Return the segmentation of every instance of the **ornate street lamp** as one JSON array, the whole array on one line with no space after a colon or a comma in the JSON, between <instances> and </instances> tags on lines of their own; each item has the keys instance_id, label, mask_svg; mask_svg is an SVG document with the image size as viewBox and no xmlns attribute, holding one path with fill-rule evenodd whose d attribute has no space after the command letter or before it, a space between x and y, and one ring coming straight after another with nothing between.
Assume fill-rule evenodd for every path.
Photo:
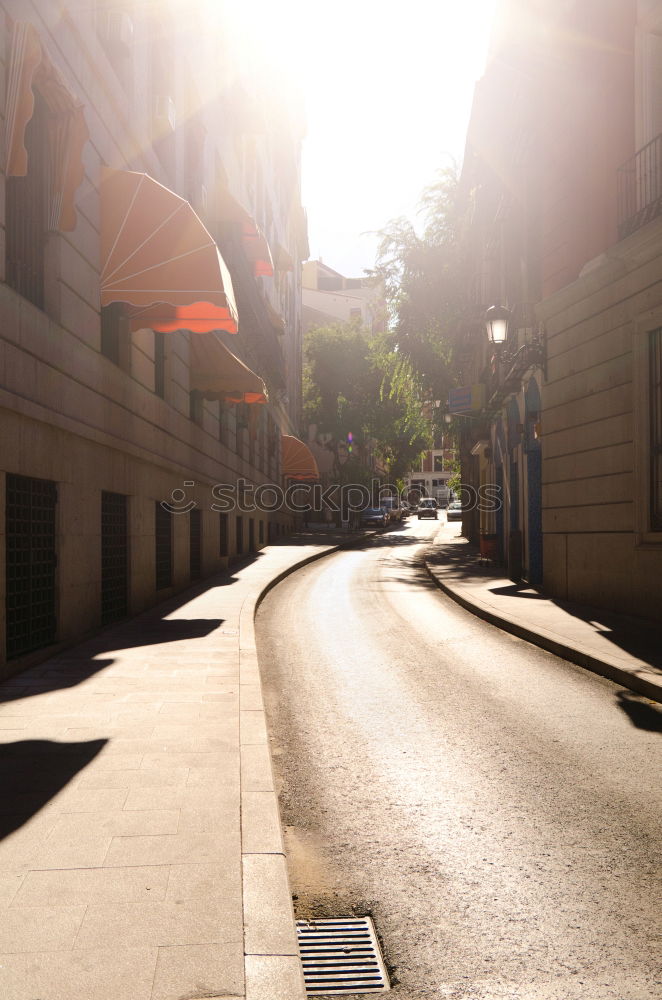
<instances>
[{"instance_id":1,"label":"ornate street lamp","mask_svg":"<svg viewBox=\"0 0 662 1000\"><path fill-rule=\"evenodd\" d=\"M493 305L487 309L485 316L485 320L488 338L489 342L495 346L500 347L507 342L509 322L511 318L511 313L507 308L497 305Z\"/></svg>"},{"instance_id":2,"label":"ornate street lamp","mask_svg":"<svg viewBox=\"0 0 662 1000\"><path fill-rule=\"evenodd\" d=\"M493 305L486 310L485 317L486 330L489 342L494 347L497 358L505 364L517 364L522 370L522 375L527 367L536 366L541 368L546 379L546 343L545 332L541 323L533 329L528 338L519 348L509 348L507 344L510 323L512 315L508 309L499 305Z\"/></svg>"}]
</instances>

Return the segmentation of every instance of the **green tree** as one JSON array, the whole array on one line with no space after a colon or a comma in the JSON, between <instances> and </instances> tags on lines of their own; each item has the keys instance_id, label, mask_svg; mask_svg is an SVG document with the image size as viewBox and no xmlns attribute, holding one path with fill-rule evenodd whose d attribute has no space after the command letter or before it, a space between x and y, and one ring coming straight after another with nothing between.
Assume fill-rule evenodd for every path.
<instances>
[{"instance_id":1,"label":"green tree","mask_svg":"<svg viewBox=\"0 0 662 1000\"><path fill-rule=\"evenodd\" d=\"M317 424L318 434L330 436L327 446L334 454L334 473L339 481L362 481L366 475L368 450L372 447L391 478L404 475L411 464L430 444L430 428L422 414L421 383L409 360L395 350L388 335L372 336L355 323L330 325L312 329L304 339L304 414L307 422Z\"/></svg>"},{"instance_id":2,"label":"green tree","mask_svg":"<svg viewBox=\"0 0 662 1000\"><path fill-rule=\"evenodd\" d=\"M459 362L466 339L467 318L472 315L472 307L467 298L467 259L464 248L466 202L461 193L458 167L454 163L439 171L436 182L424 191L421 202L424 225L420 236L410 221L404 218L393 220L379 234L377 265L373 273L385 281L391 319L391 348L407 359L420 380L424 398L445 402L450 387L457 383L461 375Z\"/></svg>"}]
</instances>

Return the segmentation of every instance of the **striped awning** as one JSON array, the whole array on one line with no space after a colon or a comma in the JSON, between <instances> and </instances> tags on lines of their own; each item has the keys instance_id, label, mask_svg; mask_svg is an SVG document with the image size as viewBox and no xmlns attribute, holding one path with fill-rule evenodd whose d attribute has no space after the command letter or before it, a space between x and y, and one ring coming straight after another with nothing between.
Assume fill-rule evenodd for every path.
<instances>
[{"instance_id":1,"label":"striped awning","mask_svg":"<svg viewBox=\"0 0 662 1000\"><path fill-rule=\"evenodd\" d=\"M310 481L319 479L319 471L315 458L307 445L296 437L283 434L281 438L282 442L282 475L286 478L299 481Z\"/></svg>"},{"instance_id":2,"label":"striped awning","mask_svg":"<svg viewBox=\"0 0 662 1000\"><path fill-rule=\"evenodd\" d=\"M190 349L190 388L201 393L205 399L234 403L267 403L267 391L262 379L233 354L212 332L208 334L191 338Z\"/></svg>"},{"instance_id":3,"label":"striped awning","mask_svg":"<svg viewBox=\"0 0 662 1000\"><path fill-rule=\"evenodd\" d=\"M70 231L75 228L77 219L74 204L75 194L83 179L84 171L82 153L89 136L82 105L71 93L48 57L35 26L26 22L13 22L7 79L6 122L5 144L6 154L5 172L7 176L25 176L29 169L28 156L25 144L25 130L34 112L35 90L40 94L48 109L49 188L48 193L48 229Z\"/></svg>"},{"instance_id":4,"label":"striped awning","mask_svg":"<svg viewBox=\"0 0 662 1000\"><path fill-rule=\"evenodd\" d=\"M101 306L120 301L129 307L131 329L150 328L160 332L171 332L182 329L197 333L206 333L216 330L237 333L238 319L230 275L215 242L189 203L146 174L104 168L101 189Z\"/></svg>"}]
</instances>

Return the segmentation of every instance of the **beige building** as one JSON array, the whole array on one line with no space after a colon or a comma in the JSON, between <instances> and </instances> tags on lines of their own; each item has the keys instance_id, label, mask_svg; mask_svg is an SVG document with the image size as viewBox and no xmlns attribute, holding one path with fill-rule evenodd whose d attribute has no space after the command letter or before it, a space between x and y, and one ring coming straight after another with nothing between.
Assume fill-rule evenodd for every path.
<instances>
[{"instance_id":1,"label":"beige building","mask_svg":"<svg viewBox=\"0 0 662 1000\"><path fill-rule=\"evenodd\" d=\"M383 332L386 328L386 303L383 282L369 278L346 278L326 265L319 259L304 262L302 274L302 292L304 329L336 323L356 322L372 333Z\"/></svg>"},{"instance_id":2,"label":"beige building","mask_svg":"<svg viewBox=\"0 0 662 1000\"><path fill-rule=\"evenodd\" d=\"M214 486L282 484L281 434L296 432L300 414L301 298L299 265L308 252L300 189L301 110L290 95L279 97L277 80L262 80L234 46L230 26L208 4L189 2L183 22L180 5L42 0L1 0L0 5L0 111L3 134L0 289L0 659L5 674L111 621L138 612L292 528L287 511L240 510L218 501Z\"/></svg>"},{"instance_id":3,"label":"beige building","mask_svg":"<svg viewBox=\"0 0 662 1000\"><path fill-rule=\"evenodd\" d=\"M464 186L471 206L476 323L466 330L475 363L472 379L483 384L486 405L470 416L463 437L464 475L499 485L504 503L496 516L469 527L495 533L512 578L540 582L550 595L659 620L662 594L662 129L659 81L662 64L662 9L652 0L597 0L561 5L546 0L537 6L535 20L524 18L524 0L505 0L500 4L499 32L485 78L477 88L465 159ZM490 351L480 321L487 306L507 307L510 319L506 343Z\"/></svg>"}]
</instances>

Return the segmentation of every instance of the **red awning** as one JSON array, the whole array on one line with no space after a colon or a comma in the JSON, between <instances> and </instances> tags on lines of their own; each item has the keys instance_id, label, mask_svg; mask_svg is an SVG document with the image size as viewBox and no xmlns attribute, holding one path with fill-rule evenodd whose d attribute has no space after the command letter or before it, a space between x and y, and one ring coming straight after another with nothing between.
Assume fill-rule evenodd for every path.
<instances>
[{"instance_id":1,"label":"red awning","mask_svg":"<svg viewBox=\"0 0 662 1000\"><path fill-rule=\"evenodd\" d=\"M216 330L237 333L238 321L230 274L213 239L189 203L145 174L104 168L101 191L101 305L122 301L130 307L131 329L150 328L163 333L186 329L196 333L206 333Z\"/></svg>"},{"instance_id":2,"label":"red awning","mask_svg":"<svg viewBox=\"0 0 662 1000\"><path fill-rule=\"evenodd\" d=\"M191 338L190 351L190 388L198 391L207 399L235 403L267 403L267 392L263 380L250 369L225 346L212 332L205 335Z\"/></svg>"},{"instance_id":3,"label":"red awning","mask_svg":"<svg viewBox=\"0 0 662 1000\"><path fill-rule=\"evenodd\" d=\"M315 458L307 445L296 437L283 434L281 438L282 442L282 473L285 478L301 481L319 480L319 471Z\"/></svg>"},{"instance_id":4,"label":"red awning","mask_svg":"<svg viewBox=\"0 0 662 1000\"><path fill-rule=\"evenodd\" d=\"M6 121L5 143L7 176L25 176L29 170L28 155L25 146L25 131L34 111L34 91L37 90L48 108L48 148L50 165L48 199L48 227L53 230L70 231L75 228L77 219L74 204L75 193L84 177L82 153L89 136L82 105L70 92L44 50L36 28L31 23L15 22L13 26L7 80Z\"/></svg>"}]
</instances>

